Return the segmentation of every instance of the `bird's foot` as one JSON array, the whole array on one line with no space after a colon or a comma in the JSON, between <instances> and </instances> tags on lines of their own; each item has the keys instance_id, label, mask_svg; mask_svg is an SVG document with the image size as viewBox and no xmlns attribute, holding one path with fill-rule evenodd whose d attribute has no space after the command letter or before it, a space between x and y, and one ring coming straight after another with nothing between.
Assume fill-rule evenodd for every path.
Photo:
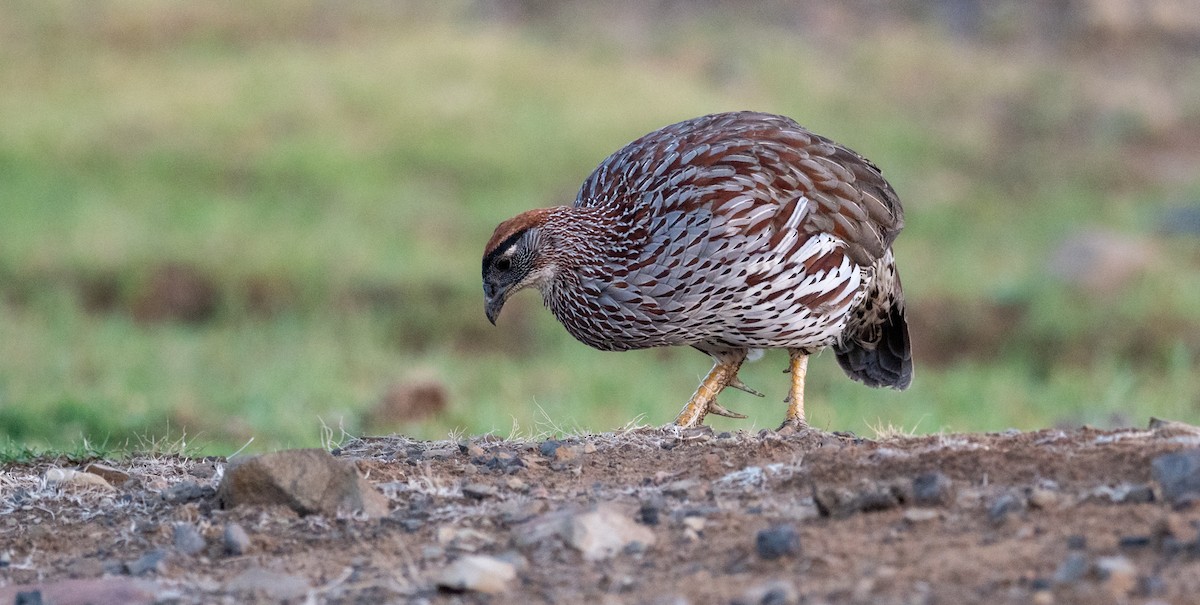
<instances>
[{"instance_id":1,"label":"bird's foot","mask_svg":"<svg viewBox=\"0 0 1200 605\"><path fill-rule=\"evenodd\" d=\"M746 386L736 375L741 363L741 358L734 361L725 361L719 360L701 383L695 393L676 418L674 424L686 428L700 426L708 413L742 420L748 416L728 410L719 404L716 399L719 394L725 387L730 386L761 396L758 392Z\"/></svg>"},{"instance_id":2,"label":"bird's foot","mask_svg":"<svg viewBox=\"0 0 1200 605\"><path fill-rule=\"evenodd\" d=\"M786 418L776 430L776 432L782 435L792 435L814 430L808 424L803 417L797 418Z\"/></svg>"}]
</instances>

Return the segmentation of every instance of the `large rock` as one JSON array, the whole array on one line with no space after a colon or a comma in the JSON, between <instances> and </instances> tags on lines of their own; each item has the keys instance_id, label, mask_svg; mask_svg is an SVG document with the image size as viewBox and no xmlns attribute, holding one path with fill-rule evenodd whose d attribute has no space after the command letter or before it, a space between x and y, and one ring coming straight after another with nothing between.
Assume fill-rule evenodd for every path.
<instances>
[{"instance_id":1,"label":"large rock","mask_svg":"<svg viewBox=\"0 0 1200 605\"><path fill-rule=\"evenodd\" d=\"M245 505L285 505L302 515L319 513L329 516L348 513L361 513L371 517L382 517L388 513L388 500L364 479L360 477L352 462L338 459L321 449L290 450L231 460L217 492L217 498L223 508Z\"/></svg>"},{"instance_id":2,"label":"large rock","mask_svg":"<svg viewBox=\"0 0 1200 605\"><path fill-rule=\"evenodd\" d=\"M637 542L649 547L655 544L656 536L652 530L635 522L631 517L613 505L600 505L595 510L571 516L562 527L563 537L568 544L582 553L584 559L591 561L603 560L611 557L630 544Z\"/></svg>"}]
</instances>

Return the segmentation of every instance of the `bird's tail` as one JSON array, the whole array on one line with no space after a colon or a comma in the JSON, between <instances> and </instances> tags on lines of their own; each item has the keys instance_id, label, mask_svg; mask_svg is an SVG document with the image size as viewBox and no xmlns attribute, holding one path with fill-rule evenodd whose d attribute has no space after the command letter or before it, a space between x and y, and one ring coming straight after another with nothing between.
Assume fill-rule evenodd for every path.
<instances>
[{"instance_id":1,"label":"bird's tail","mask_svg":"<svg viewBox=\"0 0 1200 605\"><path fill-rule=\"evenodd\" d=\"M849 321L841 339L834 347L838 363L849 377L872 387L890 387L903 390L911 384L913 370L910 344L902 289L891 252L876 265L875 277L864 299Z\"/></svg>"}]
</instances>

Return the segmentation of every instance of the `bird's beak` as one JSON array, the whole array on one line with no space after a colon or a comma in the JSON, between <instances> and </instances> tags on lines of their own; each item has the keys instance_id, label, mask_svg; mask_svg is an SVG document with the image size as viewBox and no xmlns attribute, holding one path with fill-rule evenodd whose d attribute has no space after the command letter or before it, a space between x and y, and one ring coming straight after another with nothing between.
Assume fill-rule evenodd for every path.
<instances>
[{"instance_id":1,"label":"bird's beak","mask_svg":"<svg viewBox=\"0 0 1200 605\"><path fill-rule=\"evenodd\" d=\"M489 321L494 325L499 314L506 301L507 296L507 292L500 291L488 294L485 298L485 313Z\"/></svg>"}]
</instances>

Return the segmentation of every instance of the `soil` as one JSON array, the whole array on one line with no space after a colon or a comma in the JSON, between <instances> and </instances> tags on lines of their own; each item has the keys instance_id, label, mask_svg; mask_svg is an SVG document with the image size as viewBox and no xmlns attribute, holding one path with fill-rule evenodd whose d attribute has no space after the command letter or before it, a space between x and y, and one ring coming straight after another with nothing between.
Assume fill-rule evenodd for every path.
<instances>
[{"instance_id":1,"label":"soil","mask_svg":"<svg viewBox=\"0 0 1200 605\"><path fill-rule=\"evenodd\" d=\"M214 494L225 460L148 456L105 462L116 470L113 489L49 484L46 471L76 466L52 459L3 467L0 479L0 603L14 603L18 592L42 589L44 595L82 579L106 577L142 591L144 602L515 603L1186 603L1200 596L1200 507L1156 483L1151 464L1158 455L1200 447L1200 429L1171 423L1144 430L1081 429L867 439L810 431L789 434L642 429L553 441L512 441L487 436L455 442L418 442L401 437L367 438L346 443L332 453L355 462L367 480L389 498L391 511L383 518L300 516L283 506L219 509ZM615 508L654 533L653 544L631 543L607 559L590 560L556 533L541 530L547 520L582 513L598 506ZM440 590L436 581L450 563L468 554L488 555L516 564L517 575L497 594ZM250 541L244 554L227 554L221 535L231 523L244 529ZM196 529L205 540L190 548L175 528L179 523ZM267 571L257 583L244 580L248 570Z\"/></svg>"}]
</instances>

